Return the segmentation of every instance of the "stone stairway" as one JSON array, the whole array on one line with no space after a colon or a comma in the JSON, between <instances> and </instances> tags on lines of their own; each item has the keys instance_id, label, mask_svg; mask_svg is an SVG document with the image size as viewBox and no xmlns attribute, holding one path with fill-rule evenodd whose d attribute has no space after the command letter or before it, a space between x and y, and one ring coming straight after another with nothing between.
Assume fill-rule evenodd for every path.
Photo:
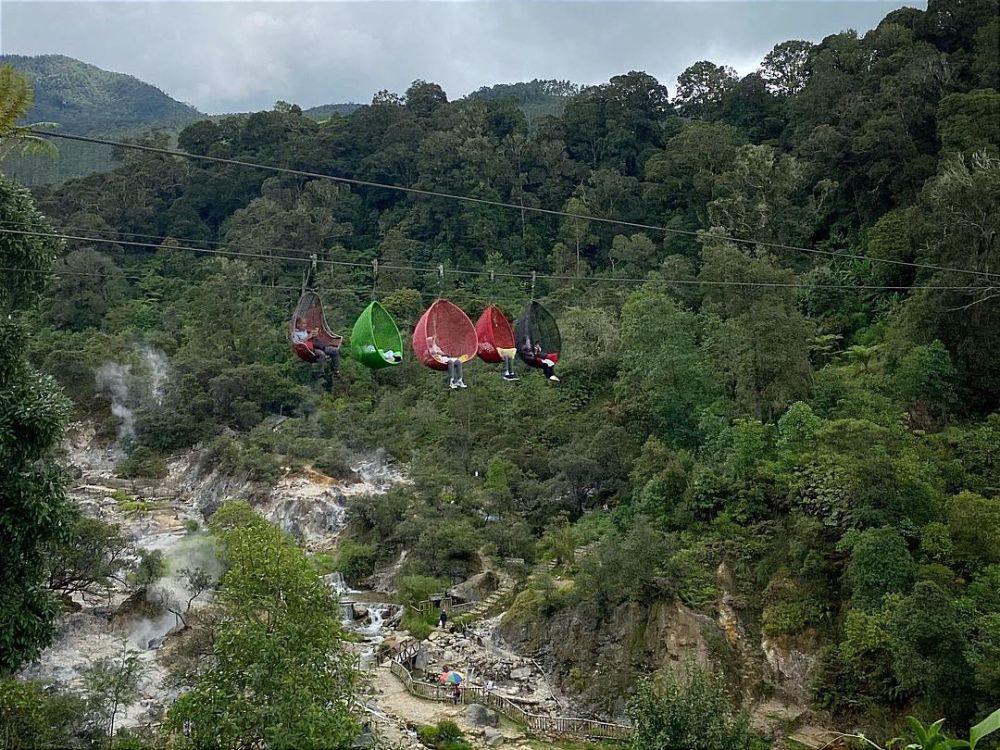
<instances>
[{"instance_id":1,"label":"stone stairway","mask_svg":"<svg viewBox=\"0 0 1000 750\"><path fill-rule=\"evenodd\" d=\"M509 577L505 577L498 588L486 597L475 604L473 608L466 612L462 613L461 617L468 623L472 621L477 620L489 614L504 602L514 590L514 581Z\"/></svg>"},{"instance_id":2,"label":"stone stairway","mask_svg":"<svg viewBox=\"0 0 1000 750\"><path fill-rule=\"evenodd\" d=\"M466 623L480 619L494 612L505 600L509 599L515 588L515 581L508 575L502 575L500 586L488 596L476 603L474 607L464 612L460 615ZM529 575L529 582L542 576L550 574L555 568L557 564L555 560L536 561ZM575 555L578 560L590 553L593 544L576 548Z\"/></svg>"}]
</instances>

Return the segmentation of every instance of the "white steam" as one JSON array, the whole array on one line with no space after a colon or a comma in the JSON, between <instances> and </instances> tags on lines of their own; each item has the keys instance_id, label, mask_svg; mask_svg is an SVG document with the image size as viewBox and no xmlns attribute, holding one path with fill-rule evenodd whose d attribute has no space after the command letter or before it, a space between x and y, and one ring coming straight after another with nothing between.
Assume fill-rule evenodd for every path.
<instances>
[{"instance_id":1,"label":"white steam","mask_svg":"<svg viewBox=\"0 0 1000 750\"><path fill-rule=\"evenodd\" d=\"M149 375L150 394L157 405L162 402L164 390L168 375L168 361L165 353L160 350L148 346L144 346L139 349Z\"/></svg>"},{"instance_id":2,"label":"white steam","mask_svg":"<svg viewBox=\"0 0 1000 750\"><path fill-rule=\"evenodd\" d=\"M182 537L178 544L166 553L165 561L168 573L148 588L145 599L163 611L154 618L137 618L127 624L129 641L136 647L142 649L158 648L165 636L173 629L183 624L182 618L211 599L213 589L223 572L223 565L218 559L212 538L203 532ZM192 588L190 579L180 571L204 571L212 582L200 593ZM188 603L197 593L198 595L188 611Z\"/></svg>"},{"instance_id":3,"label":"white steam","mask_svg":"<svg viewBox=\"0 0 1000 750\"><path fill-rule=\"evenodd\" d=\"M98 393L103 393L111 399L111 411L119 419L118 436L119 442L135 438L135 416L133 410L129 405L131 401L131 389L130 382L133 378L130 365L113 362L106 362L99 367L96 372L96 385Z\"/></svg>"},{"instance_id":4,"label":"white steam","mask_svg":"<svg viewBox=\"0 0 1000 750\"><path fill-rule=\"evenodd\" d=\"M161 404L169 374L168 357L160 350L145 345L134 349L142 366L134 369L133 364L109 361L99 366L95 373L96 391L105 395L111 400L111 411L118 421L118 443L132 441L136 435L136 422L135 409L144 403Z\"/></svg>"}]
</instances>

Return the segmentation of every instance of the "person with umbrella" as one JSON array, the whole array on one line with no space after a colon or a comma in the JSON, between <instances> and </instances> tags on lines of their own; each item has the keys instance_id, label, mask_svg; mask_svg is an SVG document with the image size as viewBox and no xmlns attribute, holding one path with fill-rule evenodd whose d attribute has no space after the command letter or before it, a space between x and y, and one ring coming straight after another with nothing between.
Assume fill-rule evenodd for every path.
<instances>
[{"instance_id":1,"label":"person with umbrella","mask_svg":"<svg viewBox=\"0 0 1000 750\"><path fill-rule=\"evenodd\" d=\"M460 686L464 679L464 675L454 670L449 670L447 665L439 678L440 683L452 686L452 697L453 703L457 704L461 702L461 690Z\"/></svg>"}]
</instances>

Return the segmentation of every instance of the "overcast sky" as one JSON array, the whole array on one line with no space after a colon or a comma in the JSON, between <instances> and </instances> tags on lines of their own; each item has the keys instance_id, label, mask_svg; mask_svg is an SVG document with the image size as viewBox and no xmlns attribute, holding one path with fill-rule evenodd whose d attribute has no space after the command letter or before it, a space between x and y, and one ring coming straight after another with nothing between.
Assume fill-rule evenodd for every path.
<instances>
[{"instance_id":1,"label":"overcast sky","mask_svg":"<svg viewBox=\"0 0 1000 750\"><path fill-rule=\"evenodd\" d=\"M599 83L630 69L648 71L673 91L677 73L701 58L733 66L741 73L751 72L776 42L796 38L817 41L829 34L852 28L863 34L889 11L907 4L923 8L925 3L824 0L785 2L628 2L612 0L530 2L525 0L408 2L179 2L0 0L0 52L26 55L58 53L135 76L208 113L265 109L281 98L307 107L332 102L369 102L374 91L385 88L402 93L414 78L437 82L456 99L481 86L540 78L568 79L583 84Z\"/></svg>"}]
</instances>

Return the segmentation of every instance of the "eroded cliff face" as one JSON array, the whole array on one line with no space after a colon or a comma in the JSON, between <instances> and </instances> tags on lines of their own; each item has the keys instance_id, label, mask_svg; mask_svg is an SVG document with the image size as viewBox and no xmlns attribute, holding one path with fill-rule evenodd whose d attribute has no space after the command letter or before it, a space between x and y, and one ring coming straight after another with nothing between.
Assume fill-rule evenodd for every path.
<instances>
[{"instance_id":1,"label":"eroded cliff face","mask_svg":"<svg viewBox=\"0 0 1000 750\"><path fill-rule=\"evenodd\" d=\"M628 695L638 678L664 667L681 672L690 659L704 666L723 666L729 673L736 656L722 629L712 617L695 611L675 601L657 601L650 603L625 602L601 616L588 604L577 604L561 610L548 619L537 617L526 619L514 613L502 621L501 633L506 642L521 653L534 654L550 673L562 692L571 697L582 707L609 717L623 715Z\"/></svg>"},{"instance_id":2,"label":"eroded cliff face","mask_svg":"<svg viewBox=\"0 0 1000 750\"><path fill-rule=\"evenodd\" d=\"M590 603L574 603L546 616L538 608L512 608L502 620L498 632L512 649L540 660L556 687L582 711L591 711L609 718L622 718L630 694L638 678L668 668L680 677L690 661L723 675L742 708L748 711L758 729L772 735L783 735L789 724L808 714L809 684L819 643L814 633L775 639L762 638L753 616L742 608L740 598L732 591L731 576L723 566L715 574L722 593L715 604L699 612L674 599L623 603L601 614Z\"/></svg>"}]
</instances>

